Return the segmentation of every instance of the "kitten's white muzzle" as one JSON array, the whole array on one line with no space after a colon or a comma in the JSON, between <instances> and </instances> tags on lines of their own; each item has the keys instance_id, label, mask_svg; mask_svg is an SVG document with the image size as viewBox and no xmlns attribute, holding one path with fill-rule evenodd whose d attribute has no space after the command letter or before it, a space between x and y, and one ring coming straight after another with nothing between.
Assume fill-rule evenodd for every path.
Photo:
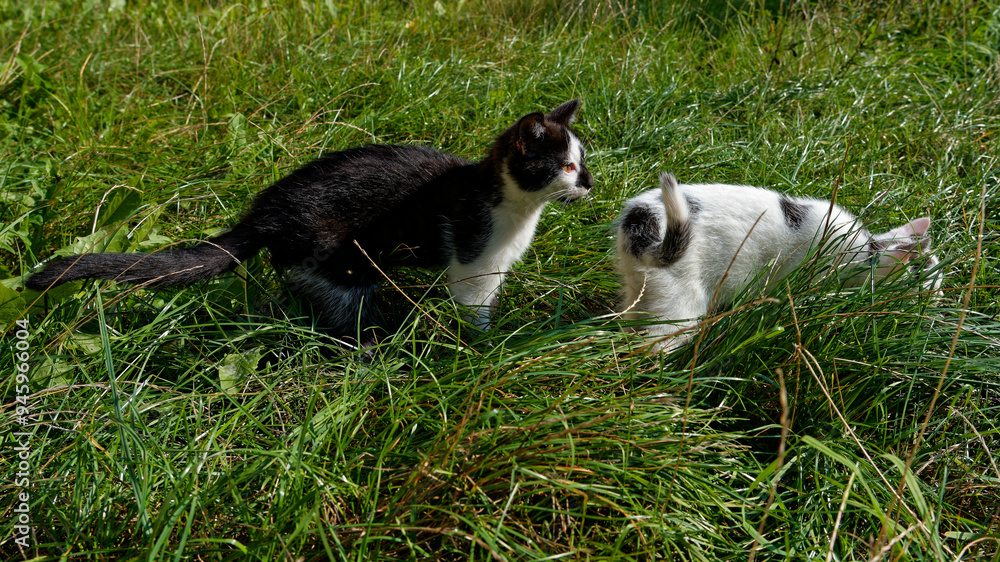
<instances>
[{"instance_id":1,"label":"kitten's white muzzle","mask_svg":"<svg viewBox=\"0 0 1000 562\"><path fill-rule=\"evenodd\" d=\"M562 203L570 203L585 198L590 194L590 190L585 188L575 186L571 188L563 190L556 198L556 200Z\"/></svg>"}]
</instances>

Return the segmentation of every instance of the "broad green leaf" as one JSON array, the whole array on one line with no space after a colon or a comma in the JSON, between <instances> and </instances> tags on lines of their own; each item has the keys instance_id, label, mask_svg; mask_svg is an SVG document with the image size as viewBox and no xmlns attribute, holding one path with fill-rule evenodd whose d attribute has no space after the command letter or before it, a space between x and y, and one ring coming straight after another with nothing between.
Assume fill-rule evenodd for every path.
<instances>
[{"instance_id":1,"label":"broad green leaf","mask_svg":"<svg viewBox=\"0 0 1000 562\"><path fill-rule=\"evenodd\" d=\"M127 187L117 187L102 205L98 212L97 227L115 227L131 218L142 205L142 195L140 191Z\"/></svg>"},{"instance_id":2,"label":"broad green leaf","mask_svg":"<svg viewBox=\"0 0 1000 562\"><path fill-rule=\"evenodd\" d=\"M13 290L0 283L0 325L5 328L13 323L14 321L23 316L26 306L26 304L20 292Z\"/></svg>"},{"instance_id":3,"label":"broad green leaf","mask_svg":"<svg viewBox=\"0 0 1000 562\"><path fill-rule=\"evenodd\" d=\"M50 388L69 385L73 383L74 376L74 366L61 359L57 359L47 356L34 365L31 371L31 378L34 388Z\"/></svg>"},{"instance_id":4,"label":"broad green leaf","mask_svg":"<svg viewBox=\"0 0 1000 562\"><path fill-rule=\"evenodd\" d=\"M163 210L163 206L156 206L151 212L142 217L139 224L135 228L130 237L129 250L148 251L149 244L153 238L156 238L157 249L162 245L170 244L170 239L166 237L157 235L159 227L158 221Z\"/></svg>"},{"instance_id":5,"label":"broad green leaf","mask_svg":"<svg viewBox=\"0 0 1000 562\"><path fill-rule=\"evenodd\" d=\"M259 361L264 354L259 347L243 353L234 353L226 355L222 361L218 366L220 385L224 392L231 393L249 376L256 372L257 365Z\"/></svg>"},{"instance_id":6,"label":"broad green leaf","mask_svg":"<svg viewBox=\"0 0 1000 562\"><path fill-rule=\"evenodd\" d=\"M89 235L81 237L77 237L74 243L56 251L55 255L60 256L64 256L88 253L119 252L124 251L127 244L126 233L124 229L116 229L112 231L102 228Z\"/></svg>"}]
</instances>

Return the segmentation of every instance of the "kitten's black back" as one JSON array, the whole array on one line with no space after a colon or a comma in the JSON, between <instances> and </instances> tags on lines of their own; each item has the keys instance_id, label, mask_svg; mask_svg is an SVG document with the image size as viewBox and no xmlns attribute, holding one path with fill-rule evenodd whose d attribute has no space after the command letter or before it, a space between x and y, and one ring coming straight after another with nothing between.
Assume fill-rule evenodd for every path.
<instances>
[{"instance_id":1,"label":"kitten's black back","mask_svg":"<svg viewBox=\"0 0 1000 562\"><path fill-rule=\"evenodd\" d=\"M338 152L315 161L297 170L260 193L244 221L252 225L255 235L266 242L274 265L281 268L313 262L341 262L340 267L347 269L360 267L357 259L344 260L353 255L370 266L354 243L355 239L373 261L386 266L401 264L429 267L446 265L449 254L443 223L445 218L469 212L482 213L490 204L480 193L462 194L462 188L468 186L472 192L484 192L468 184L476 181L476 164L420 146L373 145ZM333 260L322 252L340 250ZM465 233L472 238L482 237L483 233Z\"/></svg>"}]
</instances>

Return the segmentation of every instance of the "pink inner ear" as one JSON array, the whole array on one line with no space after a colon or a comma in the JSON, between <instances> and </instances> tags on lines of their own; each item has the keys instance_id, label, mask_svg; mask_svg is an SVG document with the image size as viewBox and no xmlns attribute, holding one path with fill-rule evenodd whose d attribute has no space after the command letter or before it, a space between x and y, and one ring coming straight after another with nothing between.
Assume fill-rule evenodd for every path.
<instances>
[{"instance_id":1,"label":"pink inner ear","mask_svg":"<svg viewBox=\"0 0 1000 562\"><path fill-rule=\"evenodd\" d=\"M926 233L930 226L931 221L930 217L924 217L915 219L906 224L893 229L888 232L879 238L886 239L920 238Z\"/></svg>"},{"instance_id":2,"label":"pink inner ear","mask_svg":"<svg viewBox=\"0 0 1000 562\"><path fill-rule=\"evenodd\" d=\"M930 217L923 217L921 218L915 219L906 225L910 231L912 236L923 236L929 229L931 222Z\"/></svg>"}]
</instances>

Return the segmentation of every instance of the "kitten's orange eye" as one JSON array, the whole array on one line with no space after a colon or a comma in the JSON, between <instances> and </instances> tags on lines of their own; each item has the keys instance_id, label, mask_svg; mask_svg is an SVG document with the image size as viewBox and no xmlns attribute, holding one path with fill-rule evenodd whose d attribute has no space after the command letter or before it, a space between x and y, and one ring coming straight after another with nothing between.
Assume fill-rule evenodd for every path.
<instances>
[{"instance_id":1,"label":"kitten's orange eye","mask_svg":"<svg viewBox=\"0 0 1000 562\"><path fill-rule=\"evenodd\" d=\"M562 167L566 173L570 173L577 170L577 168L576 164L571 162L571 163L564 164Z\"/></svg>"}]
</instances>

